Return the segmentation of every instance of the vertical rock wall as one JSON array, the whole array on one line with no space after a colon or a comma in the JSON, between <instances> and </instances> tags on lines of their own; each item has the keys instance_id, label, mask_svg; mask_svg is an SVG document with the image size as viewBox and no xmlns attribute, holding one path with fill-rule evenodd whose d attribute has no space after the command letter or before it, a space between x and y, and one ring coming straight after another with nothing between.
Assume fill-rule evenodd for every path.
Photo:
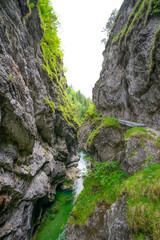
<instances>
[{"instance_id":1,"label":"vertical rock wall","mask_svg":"<svg viewBox=\"0 0 160 240\"><path fill-rule=\"evenodd\" d=\"M126 132L129 127L100 125L104 118L103 117L110 117L144 123L154 126L158 129L160 128L160 1L150 0L124 0L116 18L115 23L112 29L107 43L105 47L103 64L100 78L93 89L93 100L97 110L102 114L102 118L90 117L81 127L79 133L79 147L87 151L94 161L98 161L103 162L108 161L119 161L121 168L129 174L133 174L141 170L147 164L159 163L160 158L159 147L157 137L154 133L145 131L134 133L130 137L126 137ZM139 211L140 206L134 208L134 212L132 220L133 225L129 224L127 212L129 207L128 200L131 196L125 191L118 195L116 202L106 206L107 201L97 202L95 209L90 209L90 213L84 224L81 220L81 215L79 209L85 196L81 195L74 210L72 211L70 220L68 223L66 234L67 240L117 240L142 239L157 239L152 231L146 231L148 223L144 221L146 212L142 203L144 214L136 216L136 211ZM140 226L141 217L143 220L143 230ZM137 217L137 231L133 226L136 222ZM94 192L94 183L90 183ZM98 179L103 178L103 173ZM130 189L134 188L133 182ZM149 204L145 209L150 209ZM97 175L101 173L97 170ZM149 188L149 193L153 192ZM145 198L146 193L142 196ZM88 139L92 139L89 143ZM159 227L157 224L157 231Z\"/></svg>"},{"instance_id":2,"label":"vertical rock wall","mask_svg":"<svg viewBox=\"0 0 160 240\"><path fill-rule=\"evenodd\" d=\"M104 54L104 59L100 78L95 85L93 92L93 100L97 108L103 112L103 116L114 117L121 119L144 123L158 127L160 126L160 2L157 7L154 0L150 1L146 0L134 1L136 0L125 0L122 5L119 11L114 25L111 31L110 36L105 48Z\"/></svg>"},{"instance_id":3,"label":"vertical rock wall","mask_svg":"<svg viewBox=\"0 0 160 240\"><path fill-rule=\"evenodd\" d=\"M42 56L41 43L43 37L43 33L37 5L39 0L34 0L34 6L31 11L28 6L27 0L1 0L0 5L0 87L0 239L11 240L17 239L26 240L31 238L33 228L40 220L43 214L43 209L49 202L54 200L57 184L64 181L67 165L71 162L77 160L76 153L77 140L76 135L77 129L69 124L64 118L62 112L58 110L57 90L58 84L54 79L50 79L46 71L42 69L43 60ZM52 109L49 104L45 101L45 98L53 101L56 109ZM59 73L64 79L64 73L60 68ZM61 98L66 88L66 84L59 98Z\"/></svg>"}]
</instances>

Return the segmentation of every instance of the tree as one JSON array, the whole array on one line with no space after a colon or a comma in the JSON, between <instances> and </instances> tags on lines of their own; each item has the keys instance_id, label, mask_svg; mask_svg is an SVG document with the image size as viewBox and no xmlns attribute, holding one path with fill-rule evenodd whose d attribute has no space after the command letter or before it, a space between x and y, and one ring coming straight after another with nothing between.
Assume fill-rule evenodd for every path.
<instances>
[{"instance_id":1,"label":"tree","mask_svg":"<svg viewBox=\"0 0 160 240\"><path fill-rule=\"evenodd\" d=\"M107 38L110 34L112 28L114 24L117 13L117 9L114 9L111 14L106 24L105 28L103 28L102 32L106 32L105 33L107 37L106 37L100 41L105 44L106 44Z\"/></svg>"},{"instance_id":2,"label":"tree","mask_svg":"<svg viewBox=\"0 0 160 240\"><path fill-rule=\"evenodd\" d=\"M88 110L89 106L92 102L93 101L89 98L86 98L80 91L80 90L77 92L75 92L73 88L69 87L68 86L67 90L71 104L76 118L78 119L76 120L80 123L82 122L85 116L86 111Z\"/></svg>"}]
</instances>

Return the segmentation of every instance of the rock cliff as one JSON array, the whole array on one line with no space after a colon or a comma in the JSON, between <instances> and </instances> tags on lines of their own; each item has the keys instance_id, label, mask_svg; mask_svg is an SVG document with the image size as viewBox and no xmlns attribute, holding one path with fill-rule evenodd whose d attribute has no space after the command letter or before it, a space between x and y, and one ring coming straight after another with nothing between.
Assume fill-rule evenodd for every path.
<instances>
[{"instance_id":1,"label":"rock cliff","mask_svg":"<svg viewBox=\"0 0 160 240\"><path fill-rule=\"evenodd\" d=\"M76 240L80 239L85 240L136 240L140 239L153 240L160 239L159 224L155 215L154 206L156 200L157 216L160 216L160 212L158 207L160 203L157 193L153 193L154 187L158 192L160 165L159 137L160 132L151 131L141 128L132 128L121 125L115 118L142 123L160 129L160 30L160 1L136 0L124 0L111 31L108 41L105 47L103 64L99 79L93 89L93 99L96 109L92 108L85 120L79 131L79 148L89 153L91 162L95 168L94 161L104 162L108 161L113 162L119 162L120 169L129 175L114 195L115 199L111 199L112 191L118 184L109 183L105 190L102 186L103 174L99 167L96 176L86 178L83 191L79 197L76 205L72 212L66 232L67 240ZM112 171L112 179L116 178ZM90 197L84 197L87 192ZM156 184L153 186L153 177ZM110 191L107 197L104 195ZM152 219L148 216L154 215ZM98 180L98 174L101 175ZM108 178L109 174L104 177Z\"/></svg>"},{"instance_id":2,"label":"rock cliff","mask_svg":"<svg viewBox=\"0 0 160 240\"><path fill-rule=\"evenodd\" d=\"M44 51L41 45L44 33L38 7L38 0L33 0L29 8L27 0L1 0L0 5L0 60L1 64L0 69L0 239L10 240L19 239L30 240L35 227L40 221L48 204L54 200L57 185L64 181L69 164L73 165L77 160L76 148L77 146L77 126L72 119L68 119L67 113L63 111L63 107L67 109L66 82L63 70L63 64L60 57L57 61L57 69L50 74L46 71Z\"/></svg>"},{"instance_id":3,"label":"rock cliff","mask_svg":"<svg viewBox=\"0 0 160 240\"><path fill-rule=\"evenodd\" d=\"M109 37L107 44L103 53L104 57L103 65L99 80L98 80L93 89L93 100L97 108L101 110L104 116L109 117L115 117L119 119L129 120L137 122L144 123L151 125L160 126L160 112L159 108L160 102L160 22L160 8L159 1L155 1L141 0L137 1L133 0L125 0L122 5L119 11Z\"/></svg>"},{"instance_id":4,"label":"rock cliff","mask_svg":"<svg viewBox=\"0 0 160 240\"><path fill-rule=\"evenodd\" d=\"M128 188L122 186L123 190L120 191L120 195L117 190L114 200L110 200L114 184L112 183L107 186L111 189L107 197L103 196L108 191L107 188L102 188L98 183L88 179L89 183L84 185L84 193L82 192L77 201L76 205L71 214L66 233L67 240L76 240L80 239L85 240L133 240L144 239L148 240L155 239L153 240L159 239L160 235L153 236L159 228L158 226L145 232L147 225L153 226L152 225L156 218L155 215L152 223L146 221L143 210L147 213L155 202L154 197L150 197L154 188L158 191L159 187L156 187L152 185L153 181L152 177L155 174L155 181L159 185L159 176L158 178L152 169L147 171L147 167L153 164L153 168L158 163L158 171L160 174L160 143L159 145L160 138L151 131L141 128L132 128L126 127L112 121L112 126L110 123L110 118L97 118L97 124L93 124L96 119L93 120L89 119L80 127L79 136L79 147L88 153L91 157L90 159L93 166L95 161L106 163L108 161L118 161L121 169L129 176L133 175L134 179L133 181L131 176L128 179ZM89 214L85 216L85 221L82 221L88 208L90 209ZM81 214L80 212L85 208L85 203L87 209ZM116 180L117 177L113 173L112 178ZM143 201L150 201L145 205ZM132 196L137 191L137 196ZM90 195L86 200L86 194ZM88 138L86 132L90 134ZM157 215L160 214L158 209ZM105 125L102 124L104 121L105 120ZM129 205L129 200L132 203ZM105 177L108 177L106 173ZM150 183L150 178L152 179Z\"/></svg>"}]
</instances>

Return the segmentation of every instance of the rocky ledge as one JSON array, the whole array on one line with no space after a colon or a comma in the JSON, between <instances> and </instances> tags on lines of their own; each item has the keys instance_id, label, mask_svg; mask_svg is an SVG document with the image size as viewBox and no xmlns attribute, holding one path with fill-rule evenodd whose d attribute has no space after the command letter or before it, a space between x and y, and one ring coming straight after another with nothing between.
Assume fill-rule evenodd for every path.
<instances>
[{"instance_id":1,"label":"rocky ledge","mask_svg":"<svg viewBox=\"0 0 160 240\"><path fill-rule=\"evenodd\" d=\"M97 120L89 118L81 127L79 133L79 147L86 151L91 156L90 160L93 165L95 161L102 162L111 161L118 161L122 171L128 174L129 179L125 181L120 193L117 193L117 200L109 201L110 198L98 201L96 203L90 211L91 211L85 222L82 222L83 217L79 212L77 214L80 203L85 196L83 194L78 200L78 204L76 204L76 215L74 208L69 221L66 233L67 240L76 240L80 239L85 240L117 240L142 239L136 237L134 233L138 229L142 230L141 225L145 224L143 213L141 218L144 224L139 223L140 216L136 217L137 212L143 208L147 212L150 207L143 205L135 194L136 190L141 192L142 198L152 194L152 180L148 180L148 176L152 179L153 171L144 169L148 166L155 166L160 163L160 138L153 131L144 129L139 127L129 128L119 124L115 119L112 119L113 126L108 124L112 122L109 118L105 118L105 125L101 124L104 122L103 118L98 118L97 124L93 124ZM100 198L102 193L97 191L107 191L91 181L91 187L87 190L93 192L90 197L94 200L94 195L98 194ZM140 232L140 236L147 240L156 239L151 237L152 234L144 233L146 234ZM128 206L128 200L133 197L135 206ZM132 220L127 220L128 211L131 211ZM155 180L159 185L159 181L156 175ZM134 178L133 183L131 178L132 174ZM155 202L151 196L150 201ZM91 134L88 136L85 134L86 132ZM144 172L148 170L148 175ZM90 198L89 201L93 202ZM92 137L92 141L89 141ZM159 189L158 185L156 189Z\"/></svg>"}]
</instances>

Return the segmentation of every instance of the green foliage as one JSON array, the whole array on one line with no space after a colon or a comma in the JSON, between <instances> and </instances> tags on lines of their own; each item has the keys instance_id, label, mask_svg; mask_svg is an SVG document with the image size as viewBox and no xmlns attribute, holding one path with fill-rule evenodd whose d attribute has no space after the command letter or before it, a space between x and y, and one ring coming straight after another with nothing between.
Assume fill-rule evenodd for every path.
<instances>
[{"instance_id":1,"label":"green foliage","mask_svg":"<svg viewBox=\"0 0 160 240\"><path fill-rule=\"evenodd\" d=\"M86 112L85 117L82 123L86 122L88 119L91 121L96 118L100 117L101 115L101 113L98 113L98 112L94 104L92 103L90 103L88 110Z\"/></svg>"},{"instance_id":2,"label":"green foliage","mask_svg":"<svg viewBox=\"0 0 160 240\"><path fill-rule=\"evenodd\" d=\"M124 138L127 139L131 138L133 136L139 137L143 137L147 136L151 138L152 139L151 133L152 135L151 131L147 131L146 129L139 127L134 127L132 128L131 128L128 130L127 131Z\"/></svg>"},{"instance_id":3,"label":"green foliage","mask_svg":"<svg viewBox=\"0 0 160 240\"><path fill-rule=\"evenodd\" d=\"M29 13L27 13L26 17L29 17L31 13L33 7L35 6L34 3L31 2L31 0L28 0Z\"/></svg>"},{"instance_id":4,"label":"green foliage","mask_svg":"<svg viewBox=\"0 0 160 240\"><path fill-rule=\"evenodd\" d=\"M43 57L44 61L43 67L48 73L48 74L53 82L53 79L58 82L58 80L59 82L61 77L60 70L63 66L61 68L62 62L62 55L63 57L62 51L60 47L60 40L57 34L57 29L59 25L59 23L56 15L52 8L51 4L49 0L39 0L38 3L39 10L41 19L41 25L44 31L44 33L41 45L43 53Z\"/></svg>"},{"instance_id":5,"label":"green foliage","mask_svg":"<svg viewBox=\"0 0 160 240\"><path fill-rule=\"evenodd\" d=\"M57 34L57 30L59 26L59 23L56 15L51 5L50 0L39 0L38 3L39 12L41 20L41 25L43 29L44 32L42 41L41 46L42 50L42 54L44 62L43 67L47 72L56 90L56 101L59 103L58 110L61 111L63 117L71 127L75 128L77 127L77 123L72 106L69 99L68 95L66 91L66 79L64 75L64 70L62 58L63 56L62 51L60 45L60 40ZM55 106L55 104L50 100L46 98L45 97L45 101L51 108L54 112Z\"/></svg>"},{"instance_id":6,"label":"green foliage","mask_svg":"<svg viewBox=\"0 0 160 240\"><path fill-rule=\"evenodd\" d=\"M31 9L35 6L34 3L29 3L29 8Z\"/></svg>"},{"instance_id":7,"label":"green foliage","mask_svg":"<svg viewBox=\"0 0 160 240\"><path fill-rule=\"evenodd\" d=\"M135 234L139 232L146 233L146 232L155 240L160 239L160 230L159 226L160 214L160 164L150 164L141 171L135 174L125 181L124 186L121 192L121 194L127 193L127 220L129 225ZM141 239L140 237L135 239Z\"/></svg>"},{"instance_id":8,"label":"green foliage","mask_svg":"<svg viewBox=\"0 0 160 240\"><path fill-rule=\"evenodd\" d=\"M146 240L146 238L145 234L144 234L140 232L139 232L135 234L133 233L131 237L131 240Z\"/></svg>"},{"instance_id":9,"label":"green foliage","mask_svg":"<svg viewBox=\"0 0 160 240\"><path fill-rule=\"evenodd\" d=\"M155 0L153 8L153 12L151 14L155 13L159 13L160 11L160 2L157 0Z\"/></svg>"},{"instance_id":10,"label":"green foliage","mask_svg":"<svg viewBox=\"0 0 160 240\"><path fill-rule=\"evenodd\" d=\"M122 182L126 177L126 175L119 169L118 164L117 162L110 162L100 163L96 162L94 167L89 174L89 176L85 179L84 184L84 188L83 190L78 197L76 205L73 210L73 211L69 220L69 224L83 225L86 221L87 220L90 213L94 212L95 209L98 203L104 200L106 209L107 210L112 203L116 200L116 190L118 190Z\"/></svg>"},{"instance_id":11,"label":"green foliage","mask_svg":"<svg viewBox=\"0 0 160 240\"><path fill-rule=\"evenodd\" d=\"M61 103L58 107L58 110L61 111L62 114L67 123L71 126L69 127L78 128L79 124L78 124L77 120L74 115L74 111L72 111L72 109L70 105L71 104L61 105Z\"/></svg>"},{"instance_id":12,"label":"green foliage","mask_svg":"<svg viewBox=\"0 0 160 240\"><path fill-rule=\"evenodd\" d=\"M55 103L51 100L49 100L46 96L45 99L45 103L48 104L53 112L55 111Z\"/></svg>"},{"instance_id":13,"label":"green foliage","mask_svg":"<svg viewBox=\"0 0 160 240\"><path fill-rule=\"evenodd\" d=\"M57 87L57 94L59 101L59 103L58 110L62 112L64 118L70 126L76 129L80 126L79 125L76 114L75 115L75 110L70 100L70 97L67 92L68 91L64 91L64 89L62 93L62 89L59 87ZM61 99L60 95L61 97L62 95L62 101Z\"/></svg>"},{"instance_id":14,"label":"green foliage","mask_svg":"<svg viewBox=\"0 0 160 240\"><path fill-rule=\"evenodd\" d=\"M70 224L81 225L85 224L86 221L91 213L96 209L97 203L103 200L106 202L106 209L115 201L117 196L119 197L125 194L127 197L127 221L129 225L133 232L131 239L143 240L146 232L155 240L160 239L160 230L159 226L160 214L160 164L148 164L144 169L139 172L128 178L127 178L126 174L121 171L118 166L118 162L114 162L98 163L96 162L91 172L84 182L84 188L77 200L76 206L74 208L69 221Z\"/></svg>"},{"instance_id":15,"label":"green foliage","mask_svg":"<svg viewBox=\"0 0 160 240\"><path fill-rule=\"evenodd\" d=\"M90 146L91 146L91 143L92 145L94 139L99 132L100 132L101 128L106 127L111 127L109 126L116 127L120 128L120 125L117 119L115 118L110 118L104 117L106 118L102 118L102 120L100 124L97 128L92 131L87 140L87 145Z\"/></svg>"},{"instance_id":16,"label":"green foliage","mask_svg":"<svg viewBox=\"0 0 160 240\"><path fill-rule=\"evenodd\" d=\"M72 108L74 112L74 114L76 118L79 123L83 123L82 122L85 116L85 114L89 107L92 102L93 101L89 98L86 98L80 91L76 92L74 91L72 87L68 87L67 90L72 107Z\"/></svg>"},{"instance_id":17,"label":"green foliage","mask_svg":"<svg viewBox=\"0 0 160 240\"><path fill-rule=\"evenodd\" d=\"M115 191L117 187L117 184L120 183L123 178L127 176L126 175L123 171L120 170L119 163L118 161L108 161L104 162L95 162L93 163L93 167L91 171L92 172L88 174L96 180L99 181L102 186L107 186L105 187L110 188L110 192L111 194L115 194Z\"/></svg>"}]
</instances>

